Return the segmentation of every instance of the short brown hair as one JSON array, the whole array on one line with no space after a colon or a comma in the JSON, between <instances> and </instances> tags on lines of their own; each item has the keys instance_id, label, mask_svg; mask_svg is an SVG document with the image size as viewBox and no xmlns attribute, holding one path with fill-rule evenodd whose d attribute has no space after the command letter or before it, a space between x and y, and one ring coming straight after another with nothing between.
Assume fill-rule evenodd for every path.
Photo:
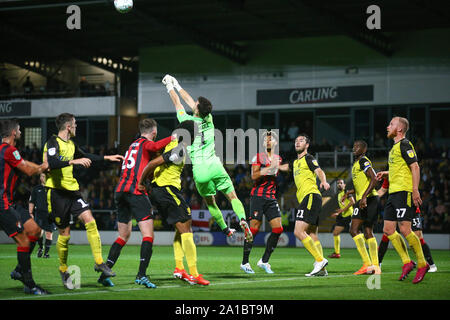
<instances>
[{"instance_id":1,"label":"short brown hair","mask_svg":"<svg viewBox=\"0 0 450 320\"><path fill-rule=\"evenodd\" d=\"M139 123L139 130L141 134L148 133L150 133L157 125L156 121L155 120L150 118L148 118L141 120Z\"/></svg>"},{"instance_id":2,"label":"short brown hair","mask_svg":"<svg viewBox=\"0 0 450 320\"><path fill-rule=\"evenodd\" d=\"M404 129L404 133L406 133L409 129L409 122L406 118L402 117L398 117L398 121L402 124L403 124Z\"/></svg>"},{"instance_id":3,"label":"short brown hair","mask_svg":"<svg viewBox=\"0 0 450 320\"><path fill-rule=\"evenodd\" d=\"M210 114L212 110L212 103L207 99L201 96L198 99L198 111L201 118L204 118Z\"/></svg>"},{"instance_id":4,"label":"short brown hair","mask_svg":"<svg viewBox=\"0 0 450 320\"><path fill-rule=\"evenodd\" d=\"M71 122L75 117L73 114L67 113L63 113L59 115L58 115L55 121L58 131L61 131L65 129L66 128L64 128L67 123L67 122Z\"/></svg>"},{"instance_id":5,"label":"short brown hair","mask_svg":"<svg viewBox=\"0 0 450 320\"><path fill-rule=\"evenodd\" d=\"M9 119L1 120L0 123L0 130L1 138L6 138L10 136L11 136L13 130L17 128L19 125L18 119L14 118L13 119Z\"/></svg>"}]
</instances>

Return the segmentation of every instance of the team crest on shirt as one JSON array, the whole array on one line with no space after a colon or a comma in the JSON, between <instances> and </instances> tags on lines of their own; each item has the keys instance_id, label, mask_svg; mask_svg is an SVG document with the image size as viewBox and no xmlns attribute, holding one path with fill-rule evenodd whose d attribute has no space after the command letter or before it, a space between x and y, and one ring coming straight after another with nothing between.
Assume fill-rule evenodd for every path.
<instances>
[{"instance_id":1,"label":"team crest on shirt","mask_svg":"<svg viewBox=\"0 0 450 320\"><path fill-rule=\"evenodd\" d=\"M408 150L407 153L410 158L414 158L415 155L413 150Z\"/></svg>"},{"instance_id":2,"label":"team crest on shirt","mask_svg":"<svg viewBox=\"0 0 450 320\"><path fill-rule=\"evenodd\" d=\"M53 147L53 148L48 149L48 153L50 156L54 156L56 153L56 148Z\"/></svg>"},{"instance_id":3,"label":"team crest on shirt","mask_svg":"<svg viewBox=\"0 0 450 320\"><path fill-rule=\"evenodd\" d=\"M17 150L13 152L13 154L16 160L20 160L21 158L21 157L18 151Z\"/></svg>"}]
</instances>

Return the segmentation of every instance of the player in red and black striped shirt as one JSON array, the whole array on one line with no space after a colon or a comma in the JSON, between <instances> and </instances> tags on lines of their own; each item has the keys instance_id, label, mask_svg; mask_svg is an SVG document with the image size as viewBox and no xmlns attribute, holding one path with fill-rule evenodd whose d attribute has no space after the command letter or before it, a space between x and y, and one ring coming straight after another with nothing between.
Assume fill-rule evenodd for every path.
<instances>
[{"instance_id":1,"label":"player in red and black striped shirt","mask_svg":"<svg viewBox=\"0 0 450 320\"><path fill-rule=\"evenodd\" d=\"M257 265L268 273L273 273L268 261L272 253L276 247L280 236L283 230L281 222L281 216L276 196L276 192L277 186L276 181L279 170L284 171L289 171L289 164L281 164L282 160L275 150L278 142L278 138L275 132L269 131L263 135L264 147L266 151L258 154L252 159L252 178L254 185L251 191L250 210L249 216L250 224L250 229L254 238L258 232L262 222L262 216L266 215L267 219L271 225L272 231L267 241L266 249L262 258L258 261ZM244 241L243 260L240 268L247 273L254 273L249 263L249 257L252 247L252 242Z\"/></svg>"},{"instance_id":2,"label":"player in red and black striped shirt","mask_svg":"<svg viewBox=\"0 0 450 320\"><path fill-rule=\"evenodd\" d=\"M111 268L116 262L120 254L121 249L126 243L130 236L132 228L131 218L134 217L138 223L143 239L141 246L140 257L140 264L138 273L135 282L143 285L149 288L154 288L157 286L150 282L146 274L146 271L152 255L153 231L153 220L152 207L146 191L139 190L137 186L143 171L147 164L156 156L156 152L162 149L171 142L172 136L155 142L153 141L157 134L157 124L155 120L151 119L144 119L139 122L140 137L133 142L126 153L122 168L120 179L115 191L114 199L118 209L118 226L119 236L111 247L106 264ZM113 286L112 280L103 273L97 281L105 286Z\"/></svg>"},{"instance_id":3,"label":"player in red and black striped shirt","mask_svg":"<svg viewBox=\"0 0 450 320\"><path fill-rule=\"evenodd\" d=\"M30 254L30 242L35 242L37 240L41 230L34 221L26 210L23 212L16 211L13 204L13 193L16 182L18 178L17 173L18 170L30 176L35 174L39 174L48 169L48 163L44 162L41 166L23 159L18 151L15 147L16 141L20 139L21 133L19 124L17 120L12 119L0 121L0 130L2 141L0 149L0 226L8 236L14 239L17 245L17 254L18 264L15 270L11 274L11 278L22 281L25 285L24 289L25 293L40 295L48 294L48 292L37 285L32 278Z\"/></svg>"}]
</instances>

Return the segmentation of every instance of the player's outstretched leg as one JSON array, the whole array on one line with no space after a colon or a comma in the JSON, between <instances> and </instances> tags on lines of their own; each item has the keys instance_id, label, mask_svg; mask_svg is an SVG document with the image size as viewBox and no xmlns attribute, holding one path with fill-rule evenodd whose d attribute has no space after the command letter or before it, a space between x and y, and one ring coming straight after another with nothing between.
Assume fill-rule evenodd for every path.
<instances>
[{"instance_id":1,"label":"player's outstretched leg","mask_svg":"<svg viewBox=\"0 0 450 320\"><path fill-rule=\"evenodd\" d=\"M364 235L368 245L370 257L373 269L374 274L381 274L381 268L379 267L378 252L378 245L374 236L372 227L370 227L366 226L364 231L365 233Z\"/></svg>"},{"instance_id":2,"label":"player's outstretched leg","mask_svg":"<svg viewBox=\"0 0 450 320\"><path fill-rule=\"evenodd\" d=\"M339 258L341 257L340 252L340 243L341 241L340 234L344 228L345 227L337 226L337 224L334 228L333 232L334 248L334 252L330 255L327 257L332 258Z\"/></svg>"},{"instance_id":3,"label":"player's outstretched leg","mask_svg":"<svg viewBox=\"0 0 450 320\"><path fill-rule=\"evenodd\" d=\"M319 273L322 269L326 267L329 261L323 257L320 252L315 245L311 237L305 232L309 225L303 221L296 221L296 223L294 231L294 235L302 242L304 246L307 250L313 257L315 259L314 266L313 270L309 273L304 275L308 277L313 276Z\"/></svg>"},{"instance_id":4,"label":"player's outstretched leg","mask_svg":"<svg viewBox=\"0 0 450 320\"><path fill-rule=\"evenodd\" d=\"M228 237L232 237L234 234L236 230L228 227L224 220L222 213L216 204L214 196L205 196L204 198L207 205L207 207L211 215L217 223L224 234Z\"/></svg>"},{"instance_id":5,"label":"player's outstretched leg","mask_svg":"<svg viewBox=\"0 0 450 320\"><path fill-rule=\"evenodd\" d=\"M356 245L358 251L362 259L363 265L359 270L354 273L354 275L360 275L374 272L373 271L373 267L372 262L366 248L364 234L360 233L360 228L364 220L358 219L352 219L350 230L350 233Z\"/></svg>"},{"instance_id":6,"label":"player's outstretched leg","mask_svg":"<svg viewBox=\"0 0 450 320\"><path fill-rule=\"evenodd\" d=\"M423 234L421 230L414 231L414 233L418 236L422 247L423 253L428 264L429 264L430 268L428 272L436 272L437 270L437 268L433 260L431 253L431 251L428 245L423 237Z\"/></svg>"},{"instance_id":7,"label":"player's outstretched leg","mask_svg":"<svg viewBox=\"0 0 450 320\"><path fill-rule=\"evenodd\" d=\"M276 218L277 220L276 224L279 226L275 228L272 228L272 231L267 241L266 248L262 258L258 261L257 265L268 273L270 274L275 273L271 270L271 266L268 262L270 258L271 255L277 246L278 242L280 236L283 231L283 229L281 225L281 218ZM274 218L271 222L275 220Z\"/></svg>"},{"instance_id":8,"label":"player's outstretched leg","mask_svg":"<svg viewBox=\"0 0 450 320\"><path fill-rule=\"evenodd\" d=\"M417 259L418 269L415 277L413 281L414 284L421 282L430 268L428 264L425 259L419 239L415 233L411 231L410 227L409 229L410 233L406 235L406 239L413 250L415 254ZM400 227L402 232L403 231L404 231L402 227L402 224Z\"/></svg>"},{"instance_id":9,"label":"player's outstretched leg","mask_svg":"<svg viewBox=\"0 0 450 320\"><path fill-rule=\"evenodd\" d=\"M184 253L182 245L181 234L178 230L176 230L174 238L173 247L174 251L175 269L173 273L173 277L181 280L188 281L190 280L189 275L186 271L184 265L183 261L184 257Z\"/></svg>"},{"instance_id":10,"label":"player's outstretched leg","mask_svg":"<svg viewBox=\"0 0 450 320\"><path fill-rule=\"evenodd\" d=\"M246 220L246 216L244 207L242 203L237 197L236 193L233 187L233 190L229 192L225 193L225 194L227 198L230 202L232 206L233 210L236 214L237 215L240 222L240 225L244 233L244 235L247 241L252 242L253 240L253 236L249 226Z\"/></svg>"},{"instance_id":11,"label":"player's outstretched leg","mask_svg":"<svg viewBox=\"0 0 450 320\"><path fill-rule=\"evenodd\" d=\"M247 239L244 240L243 255L243 259L239 269L243 270L245 273L249 274L253 274L255 273L251 266L249 262L249 258L253 245L253 241L247 241ZM252 233L253 239L259 231L259 224L258 227L251 227L250 230Z\"/></svg>"},{"instance_id":12,"label":"player's outstretched leg","mask_svg":"<svg viewBox=\"0 0 450 320\"><path fill-rule=\"evenodd\" d=\"M378 252L378 258L380 267L381 267L382 261L386 252L388 248L389 243L389 239L384 233L383 235L379 245Z\"/></svg>"},{"instance_id":13,"label":"player's outstretched leg","mask_svg":"<svg viewBox=\"0 0 450 320\"><path fill-rule=\"evenodd\" d=\"M46 232L46 238L44 244L45 250L44 248L44 253L43 258L50 258L49 252L52 244L52 233L48 232Z\"/></svg>"},{"instance_id":14,"label":"player's outstretched leg","mask_svg":"<svg viewBox=\"0 0 450 320\"><path fill-rule=\"evenodd\" d=\"M43 255L44 250L43 247L43 236L41 235L37 241L37 243L39 247L37 253L37 258L41 258Z\"/></svg>"}]
</instances>

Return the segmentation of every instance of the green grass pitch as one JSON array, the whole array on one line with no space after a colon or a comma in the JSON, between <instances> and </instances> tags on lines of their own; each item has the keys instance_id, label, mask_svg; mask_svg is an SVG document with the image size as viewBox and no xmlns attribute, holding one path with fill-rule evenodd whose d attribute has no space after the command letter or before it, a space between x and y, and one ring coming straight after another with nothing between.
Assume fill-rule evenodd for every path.
<instances>
[{"instance_id":1,"label":"green grass pitch","mask_svg":"<svg viewBox=\"0 0 450 320\"><path fill-rule=\"evenodd\" d=\"M405 281L397 281L401 271L401 261L394 250L389 249L382 264L383 273L380 279L380 289L368 289L366 283L369 276L355 276L351 274L361 266L361 260L356 249L343 249L341 259L329 259L328 277L307 278L303 275L312 270L313 259L304 248L277 248L270 261L274 274L267 274L255 265L264 252L264 247L255 247L251 253L250 262L256 273L251 275L246 274L239 269L242 256L242 248L234 247L198 247L198 269L211 283L208 287L192 286L185 282L171 277L174 269L173 250L171 246L157 246L153 248L153 255L148 271L151 281L157 285L158 289L150 289L134 284L139 262L139 246L125 246L117 263L113 269L118 274L113 280L116 287L106 288L97 283L98 275L93 269L93 260L89 245L70 245L68 265L78 265L81 270L81 289L67 291L62 285L58 270L58 261L56 249L52 246L50 259L37 259L35 250L32 257L33 276L36 282L53 294L46 296L31 296L23 293L23 285L19 282L10 279L10 272L16 265L16 245L0 245L0 299L15 299L90 300L101 299L136 300L140 299L161 300L261 300L344 300L348 299L381 300L405 299L446 300L450 299L450 251L433 250L432 254L439 271L435 273L428 273L422 283L412 285L415 269ZM110 246L103 246L103 254L105 258ZM324 255L330 254L333 249L324 249ZM411 258L415 255L410 251Z\"/></svg>"}]
</instances>

